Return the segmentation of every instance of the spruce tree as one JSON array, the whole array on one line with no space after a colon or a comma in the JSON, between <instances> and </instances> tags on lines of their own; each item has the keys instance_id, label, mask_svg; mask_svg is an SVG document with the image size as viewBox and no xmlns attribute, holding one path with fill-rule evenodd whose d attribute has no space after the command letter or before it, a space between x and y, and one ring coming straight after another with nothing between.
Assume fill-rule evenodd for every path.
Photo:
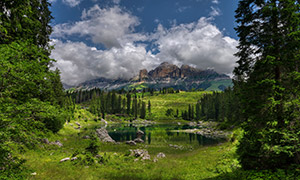
<instances>
[{"instance_id":1,"label":"spruce tree","mask_svg":"<svg viewBox=\"0 0 300 180\"><path fill-rule=\"evenodd\" d=\"M299 132L299 111L300 103L299 99L300 89L299 55L300 43L300 17L299 19L300 5L298 0L241 0L236 11L236 21L239 25L236 29L239 37L238 51L235 55L239 58L238 65L234 70L235 78L235 88L238 92L243 115L244 125L243 124L244 134L238 148L238 152L242 166L246 169L266 169L285 168L293 164L300 164Z\"/></svg>"}]
</instances>

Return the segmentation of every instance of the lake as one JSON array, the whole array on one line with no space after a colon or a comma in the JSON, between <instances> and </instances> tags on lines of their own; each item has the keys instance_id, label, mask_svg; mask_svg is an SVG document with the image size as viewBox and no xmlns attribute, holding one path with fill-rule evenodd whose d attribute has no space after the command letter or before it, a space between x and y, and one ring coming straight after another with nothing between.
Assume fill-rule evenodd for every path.
<instances>
[{"instance_id":1,"label":"lake","mask_svg":"<svg viewBox=\"0 0 300 180\"><path fill-rule=\"evenodd\" d=\"M191 129L195 128L188 125L164 124L160 124L144 125L140 124L136 125L132 124L113 124L115 125L110 125L106 127L109 134L116 142L123 142L136 139L137 138L136 133L139 129L145 133L142 138L146 144L152 145L159 144L177 145L184 146L189 145L193 147L199 147L216 144L224 141L224 139L216 139L208 138L204 136L198 134L182 132L173 132L179 130Z\"/></svg>"}]
</instances>

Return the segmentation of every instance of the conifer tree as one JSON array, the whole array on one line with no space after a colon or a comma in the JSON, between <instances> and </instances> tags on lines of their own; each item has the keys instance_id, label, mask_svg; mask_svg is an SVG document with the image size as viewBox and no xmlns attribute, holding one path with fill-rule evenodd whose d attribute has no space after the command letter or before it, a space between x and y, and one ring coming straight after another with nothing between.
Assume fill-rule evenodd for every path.
<instances>
[{"instance_id":1,"label":"conifer tree","mask_svg":"<svg viewBox=\"0 0 300 180\"><path fill-rule=\"evenodd\" d=\"M298 132L300 127L299 116L300 75L299 68L300 63L299 59L300 39L300 5L298 0L241 0L236 11L236 21L239 25L236 29L239 37L239 42L238 51L236 55L239 59L238 64L234 71L235 77L235 88L238 92L245 123L243 127L245 132L238 148L238 152L242 166L246 169L266 169L285 168L292 164L300 164L300 151L299 147L300 139Z\"/></svg>"}]
</instances>

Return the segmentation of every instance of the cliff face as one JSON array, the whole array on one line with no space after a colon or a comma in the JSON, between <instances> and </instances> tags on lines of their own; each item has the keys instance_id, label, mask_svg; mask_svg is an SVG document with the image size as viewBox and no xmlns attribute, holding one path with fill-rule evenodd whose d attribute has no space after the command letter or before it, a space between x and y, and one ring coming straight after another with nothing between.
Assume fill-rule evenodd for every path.
<instances>
[{"instance_id":1,"label":"cliff face","mask_svg":"<svg viewBox=\"0 0 300 180\"><path fill-rule=\"evenodd\" d=\"M153 70L150 71L148 75L152 78L154 79L169 78L179 78L180 76L180 70L176 65L170 64L166 62L163 63Z\"/></svg>"},{"instance_id":2,"label":"cliff face","mask_svg":"<svg viewBox=\"0 0 300 180\"><path fill-rule=\"evenodd\" d=\"M149 79L148 75L148 71L145 69L141 70L140 69L139 77L139 81L148 80Z\"/></svg>"},{"instance_id":3,"label":"cliff face","mask_svg":"<svg viewBox=\"0 0 300 180\"><path fill-rule=\"evenodd\" d=\"M165 62L161 64L156 68L148 73L147 74L147 70L144 69L140 71L139 75L139 79L140 81L145 80L158 80L167 78L176 79L184 78L191 79L198 79L198 80L210 78L212 79L217 78L229 78L229 77L223 74L219 74L212 70L203 70L192 67L188 65L182 65L181 68L175 65Z\"/></svg>"},{"instance_id":4,"label":"cliff face","mask_svg":"<svg viewBox=\"0 0 300 180\"><path fill-rule=\"evenodd\" d=\"M188 65L183 65L179 68L178 66L164 62L154 69L149 72L145 69L141 70L138 75L129 80L121 79L112 79L100 78L84 82L78 86L81 87L85 87L89 88L98 87L98 88L111 90L112 89L129 89L134 87L137 85L143 84L143 88L147 87L149 88L158 89L166 87L171 87L175 89L188 90L193 89L206 89L210 87L213 82L219 81L218 84L225 82L224 83L224 87L227 87L231 85L231 81L230 77L224 74L220 74L212 70L203 70L192 67Z\"/></svg>"}]
</instances>

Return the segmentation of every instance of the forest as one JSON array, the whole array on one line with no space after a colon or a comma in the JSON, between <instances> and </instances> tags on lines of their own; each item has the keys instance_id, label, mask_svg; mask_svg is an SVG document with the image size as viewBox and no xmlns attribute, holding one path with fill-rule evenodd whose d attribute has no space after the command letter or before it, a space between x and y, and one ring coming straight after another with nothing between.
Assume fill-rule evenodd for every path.
<instances>
[{"instance_id":1,"label":"forest","mask_svg":"<svg viewBox=\"0 0 300 180\"><path fill-rule=\"evenodd\" d=\"M49 45L52 28L49 24L53 18L49 9L51 5L47 0L25 0L21 1L1 0L0 5L0 154L0 179L173 179L300 179L300 74L299 70L300 28L300 5L298 0L240 0L236 12L236 31L239 38L238 51L235 55L238 59L234 72L233 82L234 86L221 91L176 91L172 88L156 89L130 90L76 89L64 90L59 71L53 64L56 60L49 57L54 47ZM122 142L111 144L99 141L94 132L104 122L109 125L107 129L112 137L118 129L129 129L126 138L133 136L139 130L146 134L143 140L149 144L137 144L137 148L148 150L151 157L163 151L167 156L164 160L142 161L129 155L134 147ZM225 140L209 146L202 146L205 140L205 133L214 136L226 134ZM167 143L167 140L174 140L175 134L180 138L189 137L188 142L195 140L198 144L188 144L181 142L176 145ZM74 162L58 162L66 156L74 158ZM46 139L58 143L63 142L64 146L54 146L49 142L45 144ZM132 123L139 124L132 131ZM156 126L146 127L145 122ZM160 127L161 123L170 127ZM171 130L174 125L178 126Z\"/></svg>"}]
</instances>

